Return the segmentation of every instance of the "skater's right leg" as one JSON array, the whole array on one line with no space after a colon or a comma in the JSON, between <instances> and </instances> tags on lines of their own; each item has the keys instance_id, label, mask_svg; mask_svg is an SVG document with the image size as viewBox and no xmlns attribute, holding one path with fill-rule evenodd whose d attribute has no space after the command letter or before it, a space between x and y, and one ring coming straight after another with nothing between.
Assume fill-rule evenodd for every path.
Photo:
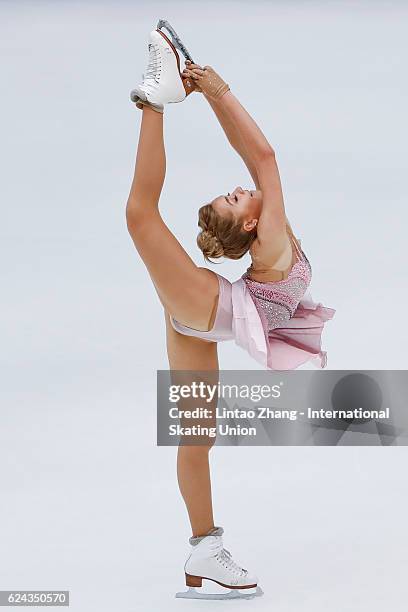
<instances>
[{"instance_id":1,"label":"skater's right leg","mask_svg":"<svg viewBox=\"0 0 408 612\"><path fill-rule=\"evenodd\" d=\"M210 476L209 455L214 439L208 440L202 439L198 446L180 445L178 449L177 466L177 472L179 487L188 511L193 536L206 535L214 526ZM208 372L212 383L218 379L218 367L217 344L181 334L174 330L170 322L168 312L165 313L166 323L167 349L170 368L174 371L175 376L185 376L184 371L191 371ZM215 406L210 404L209 408L215 410Z\"/></svg>"}]
</instances>

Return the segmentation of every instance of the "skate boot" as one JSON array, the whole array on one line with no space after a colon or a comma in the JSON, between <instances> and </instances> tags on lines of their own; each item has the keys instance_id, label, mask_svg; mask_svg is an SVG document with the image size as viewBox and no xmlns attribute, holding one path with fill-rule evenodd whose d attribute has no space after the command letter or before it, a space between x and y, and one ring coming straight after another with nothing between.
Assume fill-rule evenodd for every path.
<instances>
[{"instance_id":1,"label":"skate boot","mask_svg":"<svg viewBox=\"0 0 408 612\"><path fill-rule=\"evenodd\" d=\"M146 104L158 111L162 113L164 104L181 102L194 87L188 78L183 80L180 71L180 60L176 49L164 33L158 30L150 32L148 45L149 51L149 59L147 68L141 84L131 91L130 99L138 106Z\"/></svg>"},{"instance_id":2,"label":"skate boot","mask_svg":"<svg viewBox=\"0 0 408 612\"><path fill-rule=\"evenodd\" d=\"M258 581L256 577L233 561L230 553L224 548L222 539L223 529L219 527L213 529L207 536L199 538L191 538L192 550L185 564L186 585L191 588L185 593L177 593L176 597L199 599L223 599L242 598L249 599L263 594L262 590L257 585ZM214 593L200 593L195 590L196 587L202 587L203 580L210 581L224 588L224 592Z\"/></svg>"}]
</instances>

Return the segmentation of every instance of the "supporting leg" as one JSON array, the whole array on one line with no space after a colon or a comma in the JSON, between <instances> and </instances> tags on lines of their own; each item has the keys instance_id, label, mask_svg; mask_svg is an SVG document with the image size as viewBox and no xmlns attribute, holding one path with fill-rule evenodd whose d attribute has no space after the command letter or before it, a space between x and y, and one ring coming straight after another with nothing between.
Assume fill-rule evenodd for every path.
<instances>
[{"instance_id":1,"label":"supporting leg","mask_svg":"<svg viewBox=\"0 0 408 612\"><path fill-rule=\"evenodd\" d=\"M188 511L193 535L204 535L214 527L210 474L209 453L214 441L208 440L208 444L197 446L179 446L177 461L177 471L179 487ZM217 347L216 343L206 342L200 339L181 335L172 328L167 312L166 316L167 348L170 368L175 371L193 370L203 372L209 372L211 377L218 377L218 366Z\"/></svg>"},{"instance_id":2,"label":"supporting leg","mask_svg":"<svg viewBox=\"0 0 408 612\"><path fill-rule=\"evenodd\" d=\"M211 447L207 446L179 446L177 460L177 474L180 491L185 502L188 512L193 536L198 536L207 534L214 526L210 477L209 452Z\"/></svg>"}]
</instances>

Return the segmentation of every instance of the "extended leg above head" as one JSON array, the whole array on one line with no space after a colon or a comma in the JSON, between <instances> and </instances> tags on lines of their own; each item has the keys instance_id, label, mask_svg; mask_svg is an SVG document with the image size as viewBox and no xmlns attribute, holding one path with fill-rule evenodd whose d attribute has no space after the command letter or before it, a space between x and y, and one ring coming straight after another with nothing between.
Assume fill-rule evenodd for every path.
<instances>
[{"instance_id":1,"label":"extended leg above head","mask_svg":"<svg viewBox=\"0 0 408 612\"><path fill-rule=\"evenodd\" d=\"M163 115L145 106L142 112L142 119L134 175L126 209L127 226L135 245L149 272L155 287L164 306L177 320L189 326L205 329L212 313L219 286L216 275L198 268L166 225L159 212L159 201L164 181L166 169L166 159L163 135ZM178 206L177 199L173 205Z\"/></svg>"},{"instance_id":2,"label":"extended leg above head","mask_svg":"<svg viewBox=\"0 0 408 612\"><path fill-rule=\"evenodd\" d=\"M129 231L132 235L138 231L143 220L152 214L157 214L159 200L165 178L166 166L166 161L163 132L163 115L146 106L143 108L134 175L127 204L126 214Z\"/></svg>"}]
</instances>

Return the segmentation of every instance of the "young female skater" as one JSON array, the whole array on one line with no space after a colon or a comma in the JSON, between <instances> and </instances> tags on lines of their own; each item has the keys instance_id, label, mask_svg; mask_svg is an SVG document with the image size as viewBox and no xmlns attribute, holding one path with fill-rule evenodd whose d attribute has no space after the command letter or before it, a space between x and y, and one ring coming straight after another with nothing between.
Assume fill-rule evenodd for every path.
<instances>
[{"instance_id":1,"label":"young female skater","mask_svg":"<svg viewBox=\"0 0 408 612\"><path fill-rule=\"evenodd\" d=\"M286 217L276 157L273 149L255 122L215 71L189 62L181 75L177 51L162 31L156 29L149 36L149 63L143 83L132 92L131 99L143 110L134 176L127 205L127 225L136 247L148 270L165 311L168 357L171 370L218 371L217 342L232 338L266 368L281 370L294 368L311 359L317 359L321 368L325 366L325 353L321 351L320 340L324 322L333 316L334 311L314 302L306 292L311 280L311 267ZM231 145L243 159L255 184L255 189L249 190L237 187L220 195L200 208L198 245L206 258L226 257L238 260L248 252L253 263L235 284L206 268L197 267L163 221L158 208L166 167L163 133L163 111L165 103L182 101L193 89L202 92L212 107ZM257 578L235 563L223 547L222 528L214 526L212 507L208 446L180 446L178 452L178 477L180 489L187 507L192 528L191 551L185 567L187 586L201 586L203 577L233 590L256 588Z\"/></svg>"}]
</instances>

